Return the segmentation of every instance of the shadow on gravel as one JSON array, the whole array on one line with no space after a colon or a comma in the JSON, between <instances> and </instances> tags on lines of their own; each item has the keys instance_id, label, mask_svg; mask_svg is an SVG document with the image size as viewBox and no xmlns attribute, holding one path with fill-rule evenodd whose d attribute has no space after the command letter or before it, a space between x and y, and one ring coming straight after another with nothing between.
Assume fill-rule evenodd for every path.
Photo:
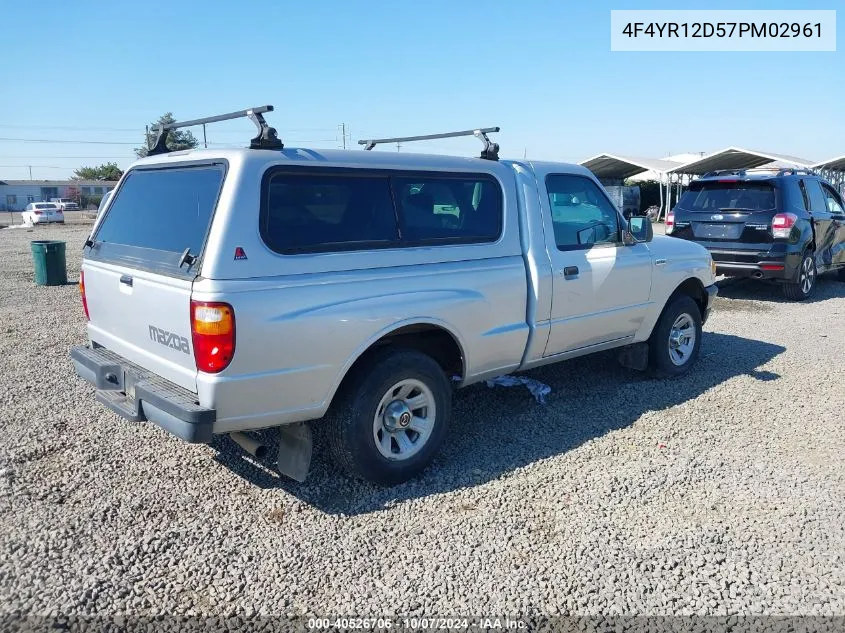
<instances>
[{"instance_id":1,"label":"shadow on gravel","mask_svg":"<svg viewBox=\"0 0 845 633\"><path fill-rule=\"evenodd\" d=\"M631 425L646 412L662 410L685 402L736 376L747 375L762 381L776 380L779 375L758 369L786 349L780 346L730 335L705 332L698 364L684 377L674 380L653 380L617 365L614 353L604 353L537 369L526 374L552 386L545 405L536 403L525 388L488 388L484 383L457 391L449 433L435 463L418 479L389 489L349 479L336 469L328 456L320 422L314 423L315 437L314 457L308 480L301 484L280 476L267 464L257 464L246 459L243 452L226 437L215 440L219 462L260 488L282 488L302 501L330 514L356 515L380 510L399 502L483 484L488 481L504 477L516 469L571 450L592 439ZM271 431L264 438L273 442Z\"/></svg>"},{"instance_id":2,"label":"shadow on gravel","mask_svg":"<svg viewBox=\"0 0 845 633\"><path fill-rule=\"evenodd\" d=\"M802 302L795 302L786 298L780 285L776 283L745 278L729 278L718 281L719 290L718 299L725 299L731 301L721 301L717 306L718 310L726 309L731 310L731 302L735 301L808 304L824 301L835 298L845 298L845 283L839 282L836 277L826 273L818 278L817 285L813 294L810 298ZM747 308L759 311L763 310L768 311L771 307L758 304Z\"/></svg>"}]
</instances>

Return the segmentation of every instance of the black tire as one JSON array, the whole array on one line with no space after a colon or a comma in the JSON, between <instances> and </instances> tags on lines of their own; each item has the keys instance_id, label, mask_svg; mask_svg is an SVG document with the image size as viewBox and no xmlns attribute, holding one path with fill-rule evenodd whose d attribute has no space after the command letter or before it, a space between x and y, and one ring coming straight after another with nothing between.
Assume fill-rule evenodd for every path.
<instances>
[{"instance_id":1,"label":"black tire","mask_svg":"<svg viewBox=\"0 0 845 633\"><path fill-rule=\"evenodd\" d=\"M328 440L330 451L336 463L351 476L384 485L394 485L408 480L418 475L431 463L445 436L450 418L452 390L448 378L435 360L419 351L407 349L389 349L372 356L365 370L361 371L344 386L344 392L338 394L338 399L329 416ZM387 458L378 445L380 437L383 442L386 430L376 431L376 416L381 404L401 392L393 387L416 383L425 385L433 399L434 409L425 408L415 409L411 412L412 419L417 419L416 413L420 411L433 412L430 432L422 445L408 457L400 459L398 455L401 451L399 434L409 443L416 431L399 428L387 438L387 443L390 451L396 448L397 458ZM416 434L417 442L423 439L423 434ZM402 420L398 424L412 424ZM406 402L395 399L389 402Z\"/></svg>"},{"instance_id":2,"label":"black tire","mask_svg":"<svg viewBox=\"0 0 845 633\"><path fill-rule=\"evenodd\" d=\"M815 264L815 257L814 252L807 250L804 254L795 275L795 279L783 284L783 293L786 298L793 301L802 301L808 299L813 293L816 286L817 278L817 272Z\"/></svg>"},{"instance_id":3,"label":"black tire","mask_svg":"<svg viewBox=\"0 0 845 633\"><path fill-rule=\"evenodd\" d=\"M695 362L699 354L702 337L702 320L699 306L689 295L679 295L672 298L665 308L649 340L649 367L653 375L660 377L675 377L685 374ZM688 318L689 328L680 329L679 333L691 329L694 336L691 350L681 353L684 344L673 348L670 339L674 326L678 323L684 324L683 315Z\"/></svg>"}]
</instances>

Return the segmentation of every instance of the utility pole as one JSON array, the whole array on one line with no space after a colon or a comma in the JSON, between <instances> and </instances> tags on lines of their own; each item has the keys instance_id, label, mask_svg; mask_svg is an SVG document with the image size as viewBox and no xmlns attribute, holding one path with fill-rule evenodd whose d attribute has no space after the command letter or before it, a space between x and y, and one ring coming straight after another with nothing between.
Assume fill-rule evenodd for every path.
<instances>
[{"instance_id":1,"label":"utility pole","mask_svg":"<svg viewBox=\"0 0 845 633\"><path fill-rule=\"evenodd\" d=\"M150 145L149 126L145 124L145 142L148 152L150 148Z\"/></svg>"},{"instance_id":2,"label":"utility pole","mask_svg":"<svg viewBox=\"0 0 845 633\"><path fill-rule=\"evenodd\" d=\"M32 166L28 166L29 170L29 179L32 180Z\"/></svg>"},{"instance_id":3,"label":"utility pole","mask_svg":"<svg viewBox=\"0 0 845 633\"><path fill-rule=\"evenodd\" d=\"M206 124L203 124L202 126L203 132L203 136L204 148L208 149L207 148L207 144L206 129Z\"/></svg>"},{"instance_id":4,"label":"utility pole","mask_svg":"<svg viewBox=\"0 0 845 633\"><path fill-rule=\"evenodd\" d=\"M401 143L396 142L398 143L396 144L397 152L399 152L401 148Z\"/></svg>"},{"instance_id":5,"label":"utility pole","mask_svg":"<svg viewBox=\"0 0 845 633\"><path fill-rule=\"evenodd\" d=\"M523 158L526 159L527 159L527 147L524 148L524 153Z\"/></svg>"},{"instance_id":6,"label":"utility pole","mask_svg":"<svg viewBox=\"0 0 845 633\"><path fill-rule=\"evenodd\" d=\"M342 133L342 146L344 150L347 148L346 141L346 127L345 123L341 123Z\"/></svg>"}]
</instances>

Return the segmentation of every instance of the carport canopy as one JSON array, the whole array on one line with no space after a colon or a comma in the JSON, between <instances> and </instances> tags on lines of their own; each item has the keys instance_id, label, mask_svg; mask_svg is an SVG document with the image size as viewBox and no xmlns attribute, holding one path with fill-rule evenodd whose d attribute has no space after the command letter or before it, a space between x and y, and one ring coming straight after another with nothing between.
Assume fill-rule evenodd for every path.
<instances>
[{"instance_id":1,"label":"carport canopy","mask_svg":"<svg viewBox=\"0 0 845 633\"><path fill-rule=\"evenodd\" d=\"M845 155L817 163L811 166L815 170L845 172Z\"/></svg>"},{"instance_id":2,"label":"carport canopy","mask_svg":"<svg viewBox=\"0 0 845 633\"><path fill-rule=\"evenodd\" d=\"M695 176L699 176L712 171L734 169L751 169L764 166L771 163L779 163L797 167L810 168L812 161L797 157L769 152L763 152L733 147L729 147L720 151L715 152L684 164L675 167L669 172Z\"/></svg>"},{"instance_id":3,"label":"carport canopy","mask_svg":"<svg viewBox=\"0 0 845 633\"><path fill-rule=\"evenodd\" d=\"M625 179L649 171L653 171L661 174L666 173L679 166L680 163L658 159L635 157L629 157L610 154L601 154L578 163L590 170L598 179Z\"/></svg>"}]
</instances>

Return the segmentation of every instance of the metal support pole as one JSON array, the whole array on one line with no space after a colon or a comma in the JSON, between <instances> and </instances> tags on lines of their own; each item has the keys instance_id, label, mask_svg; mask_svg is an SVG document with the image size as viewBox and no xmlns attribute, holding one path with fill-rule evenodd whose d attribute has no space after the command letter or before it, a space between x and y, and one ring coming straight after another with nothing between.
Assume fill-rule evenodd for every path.
<instances>
[{"instance_id":1,"label":"metal support pole","mask_svg":"<svg viewBox=\"0 0 845 633\"><path fill-rule=\"evenodd\" d=\"M203 134L203 138L204 148L207 149L207 143L206 128L206 124L202 124Z\"/></svg>"},{"instance_id":2,"label":"metal support pole","mask_svg":"<svg viewBox=\"0 0 845 633\"><path fill-rule=\"evenodd\" d=\"M671 188L672 184L671 179L671 175L667 173L666 194L666 215L667 217L672 207L671 200Z\"/></svg>"},{"instance_id":3,"label":"metal support pole","mask_svg":"<svg viewBox=\"0 0 845 633\"><path fill-rule=\"evenodd\" d=\"M659 222L663 216L665 218L664 212L664 208L663 185L663 174L660 174L659 185L660 204L657 221Z\"/></svg>"}]
</instances>

